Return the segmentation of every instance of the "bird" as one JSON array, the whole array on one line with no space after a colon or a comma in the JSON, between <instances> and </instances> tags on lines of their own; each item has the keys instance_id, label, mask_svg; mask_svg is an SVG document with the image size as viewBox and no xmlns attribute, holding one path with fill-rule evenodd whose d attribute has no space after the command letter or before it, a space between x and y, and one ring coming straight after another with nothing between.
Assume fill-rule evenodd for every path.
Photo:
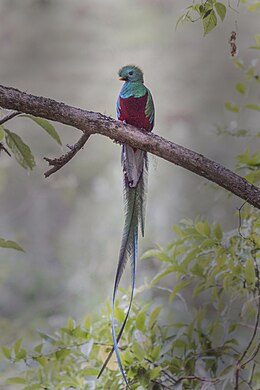
<instances>
[{"instance_id":1,"label":"bird","mask_svg":"<svg viewBox=\"0 0 260 390\"><path fill-rule=\"evenodd\" d=\"M102 367L98 376L99 379L112 355L115 352L118 364L125 383L127 388L129 388L128 380L122 365L118 344L123 333L130 311L133 299L136 276L136 266L138 254L138 234L139 226L143 237L144 236L145 214L145 206L148 164L147 152L133 147L124 142L122 146L121 160L123 171L124 194L125 208L125 219L123 232L112 298L112 329L113 347ZM140 129L150 132L154 126L155 112L153 100L150 90L144 84L144 79L142 70L138 66L132 65L126 65L121 68L118 73L119 79L124 82L117 100L116 107L117 119ZM131 291L129 305L123 322L117 336L115 329L115 319L114 315L116 295L123 272L128 260L131 260Z\"/></svg>"}]
</instances>

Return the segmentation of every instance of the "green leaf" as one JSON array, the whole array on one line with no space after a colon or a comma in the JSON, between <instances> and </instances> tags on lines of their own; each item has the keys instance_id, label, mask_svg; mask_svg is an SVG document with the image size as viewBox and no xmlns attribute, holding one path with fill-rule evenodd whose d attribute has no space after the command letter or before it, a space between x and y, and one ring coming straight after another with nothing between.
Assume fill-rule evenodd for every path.
<instances>
[{"instance_id":1,"label":"green leaf","mask_svg":"<svg viewBox=\"0 0 260 390\"><path fill-rule=\"evenodd\" d=\"M55 345L57 342L57 341L54 337L49 335L49 334L41 332L39 332L40 337L44 340L50 343Z\"/></svg>"},{"instance_id":2,"label":"green leaf","mask_svg":"<svg viewBox=\"0 0 260 390\"><path fill-rule=\"evenodd\" d=\"M14 344L14 350L15 354L17 354L21 347L22 342L22 338L19 338L19 340L18 338Z\"/></svg>"},{"instance_id":3,"label":"green leaf","mask_svg":"<svg viewBox=\"0 0 260 390\"><path fill-rule=\"evenodd\" d=\"M135 340L133 342L132 348L135 355L139 361L142 361L145 356L146 356L146 353L139 343Z\"/></svg>"},{"instance_id":4,"label":"green leaf","mask_svg":"<svg viewBox=\"0 0 260 390\"><path fill-rule=\"evenodd\" d=\"M28 381L24 378L20 377L13 377L8 379L7 379L6 383L9 384L26 384L27 382Z\"/></svg>"},{"instance_id":5,"label":"green leaf","mask_svg":"<svg viewBox=\"0 0 260 390\"><path fill-rule=\"evenodd\" d=\"M11 350L5 346L2 346L2 351L4 355L7 359L11 359Z\"/></svg>"},{"instance_id":6,"label":"green leaf","mask_svg":"<svg viewBox=\"0 0 260 390\"><path fill-rule=\"evenodd\" d=\"M179 268L178 266L174 265L169 267L168 267L164 270L155 276L152 280L150 284L151 286L155 285L158 281L166 276L170 273L176 272Z\"/></svg>"},{"instance_id":7,"label":"green leaf","mask_svg":"<svg viewBox=\"0 0 260 390\"><path fill-rule=\"evenodd\" d=\"M160 377L161 373L161 367L160 366L150 369L149 374L150 379L153 380Z\"/></svg>"},{"instance_id":8,"label":"green leaf","mask_svg":"<svg viewBox=\"0 0 260 390\"><path fill-rule=\"evenodd\" d=\"M196 226L195 225L197 231L202 235L206 235L208 238L210 235L210 227L208 222L207 221L203 222L201 221L197 223Z\"/></svg>"},{"instance_id":9,"label":"green leaf","mask_svg":"<svg viewBox=\"0 0 260 390\"><path fill-rule=\"evenodd\" d=\"M197 286L194 287L192 296L193 298L197 297L198 294L205 290L206 286L205 282L201 282L195 285Z\"/></svg>"},{"instance_id":10,"label":"green leaf","mask_svg":"<svg viewBox=\"0 0 260 390\"><path fill-rule=\"evenodd\" d=\"M65 348L60 350L59 350L55 352L56 359L59 360L63 360L70 354L70 350Z\"/></svg>"},{"instance_id":11,"label":"green leaf","mask_svg":"<svg viewBox=\"0 0 260 390\"><path fill-rule=\"evenodd\" d=\"M244 303L241 310L241 314L240 314L242 318L246 318L248 320L253 317L255 316L256 310L255 304L253 304L251 300L249 300Z\"/></svg>"},{"instance_id":12,"label":"green leaf","mask_svg":"<svg viewBox=\"0 0 260 390\"><path fill-rule=\"evenodd\" d=\"M161 345L159 345L155 346L152 350L150 355L151 355L153 361L155 361L159 358L161 350Z\"/></svg>"},{"instance_id":13,"label":"green leaf","mask_svg":"<svg viewBox=\"0 0 260 390\"><path fill-rule=\"evenodd\" d=\"M155 307L151 313L150 315L149 322L149 327L152 327L153 325L156 321L159 315L162 308L162 305L158 305L160 306Z\"/></svg>"},{"instance_id":14,"label":"green leaf","mask_svg":"<svg viewBox=\"0 0 260 390\"><path fill-rule=\"evenodd\" d=\"M180 23L182 23L182 24L188 20L190 20L186 17L189 15L186 14L184 14L180 16L177 21L175 27L176 30L178 26Z\"/></svg>"},{"instance_id":15,"label":"green leaf","mask_svg":"<svg viewBox=\"0 0 260 390\"><path fill-rule=\"evenodd\" d=\"M244 83L240 82L238 82L235 87L238 92L242 94L245 94L246 90L246 85Z\"/></svg>"},{"instance_id":16,"label":"green leaf","mask_svg":"<svg viewBox=\"0 0 260 390\"><path fill-rule=\"evenodd\" d=\"M204 36L210 32L210 31L216 27L217 23L217 18L215 13L213 9L211 11L207 12L203 18L203 24L204 32Z\"/></svg>"},{"instance_id":17,"label":"green leaf","mask_svg":"<svg viewBox=\"0 0 260 390\"><path fill-rule=\"evenodd\" d=\"M146 259L151 257L155 257L160 260L163 261L172 263L173 261L173 259L167 255L168 254L163 251L158 249L147 250L142 256L141 259Z\"/></svg>"},{"instance_id":18,"label":"green leaf","mask_svg":"<svg viewBox=\"0 0 260 390\"><path fill-rule=\"evenodd\" d=\"M172 301L175 297L178 292L183 288L190 284L191 282L191 280L183 280L181 281L177 284L176 284L171 293L169 297L169 302L173 302Z\"/></svg>"},{"instance_id":19,"label":"green leaf","mask_svg":"<svg viewBox=\"0 0 260 390\"><path fill-rule=\"evenodd\" d=\"M174 348L187 349L187 345L185 341L179 338L180 339L175 339L177 340L173 342L173 344Z\"/></svg>"},{"instance_id":20,"label":"green leaf","mask_svg":"<svg viewBox=\"0 0 260 390\"><path fill-rule=\"evenodd\" d=\"M260 169L258 170L252 171L249 173L245 175L245 178L250 182L253 184L258 184L256 183L260 182Z\"/></svg>"},{"instance_id":21,"label":"green leaf","mask_svg":"<svg viewBox=\"0 0 260 390\"><path fill-rule=\"evenodd\" d=\"M249 66L249 67L244 73L247 79L250 79L248 80L252 79L253 76L254 78L255 68L253 66Z\"/></svg>"},{"instance_id":22,"label":"green leaf","mask_svg":"<svg viewBox=\"0 0 260 390\"><path fill-rule=\"evenodd\" d=\"M5 132L3 127L4 126L0 125L0 141L2 141L3 140L5 136Z\"/></svg>"},{"instance_id":23,"label":"green leaf","mask_svg":"<svg viewBox=\"0 0 260 390\"><path fill-rule=\"evenodd\" d=\"M143 330L145 322L146 317L146 313L142 311L141 311L137 314L136 319L136 326L138 330Z\"/></svg>"},{"instance_id":24,"label":"green leaf","mask_svg":"<svg viewBox=\"0 0 260 390\"><path fill-rule=\"evenodd\" d=\"M85 368L81 370L80 369L80 373L83 375L96 376L99 374L100 370L100 369L93 368L89 367L90 368Z\"/></svg>"},{"instance_id":25,"label":"green leaf","mask_svg":"<svg viewBox=\"0 0 260 390\"><path fill-rule=\"evenodd\" d=\"M255 35L255 40L258 46L259 44L260 46L260 34L259 33Z\"/></svg>"},{"instance_id":26,"label":"green leaf","mask_svg":"<svg viewBox=\"0 0 260 390\"><path fill-rule=\"evenodd\" d=\"M123 322L125 317L125 315L124 311L121 307L117 306L116 305L114 312L115 313L115 317L119 322Z\"/></svg>"},{"instance_id":27,"label":"green leaf","mask_svg":"<svg viewBox=\"0 0 260 390\"><path fill-rule=\"evenodd\" d=\"M43 118L32 116L34 115L25 114L24 115L20 115L22 116L30 118L32 120L44 129L59 145L62 145L61 139L60 139L59 135L52 124L47 120Z\"/></svg>"},{"instance_id":28,"label":"green leaf","mask_svg":"<svg viewBox=\"0 0 260 390\"><path fill-rule=\"evenodd\" d=\"M67 327L71 332L75 327L76 325L74 319L70 317L69 317L67 325Z\"/></svg>"},{"instance_id":29,"label":"green leaf","mask_svg":"<svg viewBox=\"0 0 260 390\"><path fill-rule=\"evenodd\" d=\"M5 248L9 248L24 252L25 252L23 248L18 244L14 241L8 240L6 240L2 238L0 238L0 247Z\"/></svg>"},{"instance_id":30,"label":"green leaf","mask_svg":"<svg viewBox=\"0 0 260 390\"><path fill-rule=\"evenodd\" d=\"M23 348L21 349L17 352L15 357L16 357L17 360L20 360L25 358L27 354L26 350Z\"/></svg>"},{"instance_id":31,"label":"green leaf","mask_svg":"<svg viewBox=\"0 0 260 390\"><path fill-rule=\"evenodd\" d=\"M222 230L220 224L216 223L214 227L214 234L217 240L221 240L222 238Z\"/></svg>"},{"instance_id":32,"label":"green leaf","mask_svg":"<svg viewBox=\"0 0 260 390\"><path fill-rule=\"evenodd\" d=\"M245 267L245 278L248 285L251 285L255 283L256 279L255 268L253 262L253 260L249 258L246 262Z\"/></svg>"},{"instance_id":33,"label":"green leaf","mask_svg":"<svg viewBox=\"0 0 260 390\"><path fill-rule=\"evenodd\" d=\"M44 356L39 356L34 359L43 367L46 367L48 364L48 359Z\"/></svg>"},{"instance_id":34,"label":"green leaf","mask_svg":"<svg viewBox=\"0 0 260 390\"><path fill-rule=\"evenodd\" d=\"M90 315L87 315L85 318L84 325L84 329L85 327L86 331L90 331L89 330L91 326L91 319Z\"/></svg>"},{"instance_id":35,"label":"green leaf","mask_svg":"<svg viewBox=\"0 0 260 390\"><path fill-rule=\"evenodd\" d=\"M235 58L233 60L233 64L238 68L243 69L245 68L243 62L242 63L241 59Z\"/></svg>"},{"instance_id":36,"label":"green leaf","mask_svg":"<svg viewBox=\"0 0 260 390\"><path fill-rule=\"evenodd\" d=\"M215 5L215 6L217 13L221 19L222 21L222 23L226 15L226 7L223 3L217 2Z\"/></svg>"},{"instance_id":37,"label":"green leaf","mask_svg":"<svg viewBox=\"0 0 260 390\"><path fill-rule=\"evenodd\" d=\"M252 103L248 103L250 104L246 104L245 107L251 109L255 110L260 111L260 105Z\"/></svg>"},{"instance_id":38,"label":"green leaf","mask_svg":"<svg viewBox=\"0 0 260 390\"><path fill-rule=\"evenodd\" d=\"M39 344L34 347L34 351L38 353L41 353L43 347L43 343L41 343Z\"/></svg>"},{"instance_id":39,"label":"green leaf","mask_svg":"<svg viewBox=\"0 0 260 390\"><path fill-rule=\"evenodd\" d=\"M246 148L244 152L242 154L237 156L237 160L241 163L243 163L250 166L259 166L260 164L260 152L257 151L255 152L250 156L250 149L248 148Z\"/></svg>"},{"instance_id":40,"label":"green leaf","mask_svg":"<svg viewBox=\"0 0 260 390\"><path fill-rule=\"evenodd\" d=\"M6 129L4 129L6 134L6 142L9 148L17 161L23 168L32 170L35 165L35 162L34 157L28 145L25 144L19 135Z\"/></svg>"},{"instance_id":41,"label":"green leaf","mask_svg":"<svg viewBox=\"0 0 260 390\"><path fill-rule=\"evenodd\" d=\"M236 330L236 328L240 325L235 321L231 322L230 321L228 332L231 333Z\"/></svg>"},{"instance_id":42,"label":"green leaf","mask_svg":"<svg viewBox=\"0 0 260 390\"><path fill-rule=\"evenodd\" d=\"M225 108L230 111L235 112L239 112L240 110L239 106L234 103L230 101L226 101L225 104Z\"/></svg>"}]
</instances>

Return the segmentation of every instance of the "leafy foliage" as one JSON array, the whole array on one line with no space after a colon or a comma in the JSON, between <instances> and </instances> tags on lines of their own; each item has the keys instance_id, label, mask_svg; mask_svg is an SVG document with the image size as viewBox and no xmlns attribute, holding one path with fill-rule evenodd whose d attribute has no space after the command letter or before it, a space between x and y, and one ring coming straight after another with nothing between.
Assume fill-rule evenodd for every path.
<instances>
[{"instance_id":1,"label":"leafy foliage","mask_svg":"<svg viewBox=\"0 0 260 390\"><path fill-rule=\"evenodd\" d=\"M176 238L165 248L152 249L144 254L143 259L157 258L161 265L161 270L150 283L140 287L137 291L139 298L134 300L133 308L120 344L122 360L132 389L201 389L203 384L214 384L222 389L236 388L243 383L250 383L251 389L258 389L260 385L260 366L256 356L260 347L258 326L260 307L259 294L260 290L259 275L260 242L259 238L260 224L259 214L251 208L244 207L239 213L241 224L235 231L224 232L218 223L210 224L206 219L184 220L174 227ZM78 324L70 318L67 324L52 335L39 333L40 339L33 350L26 350L20 338L12 346L3 346L2 351L4 357L17 366L17 375L8 379L8 383L20 384L22 389L102 389L107 388L116 390L124 386L115 358L111 360L101 379L97 381L96 376L112 345L110 329L111 306L108 300L100 314L95 317L87 316L83 324ZM122 305L116 304L115 315L120 324L127 306L127 293L123 290ZM154 291L163 292L158 302L142 301L141 293L145 291L153 295Z\"/></svg>"},{"instance_id":2,"label":"leafy foliage","mask_svg":"<svg viewBox=\"0 0 260 390\"><path fill-rule=\"evenodd\" d=\"M213 0L208 0L197 3L194 3L187 8L187 12L180 17L177 22L176 27L179 23L183 23L189 21L193 22L196 21L201 20L203 26L204 36L206 35L216 27L217 23L217 15L221 19L222 23L224 21L226 14L226 7L224 3Z\"/></svg>"}]
</instances>

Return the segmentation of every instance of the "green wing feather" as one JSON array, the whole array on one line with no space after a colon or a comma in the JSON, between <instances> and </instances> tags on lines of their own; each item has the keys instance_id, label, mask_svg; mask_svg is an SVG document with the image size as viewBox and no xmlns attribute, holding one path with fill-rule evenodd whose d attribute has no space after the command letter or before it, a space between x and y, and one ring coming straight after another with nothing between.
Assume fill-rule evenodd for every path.
<instances>
[{"instance_id":1,"label":"green wing feather","mask_svg":"<svg viewBox=\"0 0 260 390\"><path fill-rule=\"evenodd\" d=\"M151 93L147 87L148 96L145 109L145 115L148 117L151 124L151 127L150 132L153 129L154 125L155 116L155 112L153 100Z\"/></svg>"}]
</instances>

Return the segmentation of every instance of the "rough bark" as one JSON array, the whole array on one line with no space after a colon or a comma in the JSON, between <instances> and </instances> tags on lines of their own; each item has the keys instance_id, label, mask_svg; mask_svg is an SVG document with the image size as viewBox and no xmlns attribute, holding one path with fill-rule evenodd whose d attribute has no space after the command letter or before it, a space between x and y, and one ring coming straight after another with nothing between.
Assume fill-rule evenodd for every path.
<instances>
[{"instance_id":1,"label":"rough bark","mask_svg":"<svg viewBox=\"0 0 260 390\"><path fill-rule=\"evenodd\" d=\"M207 158L203 155L169 141L153 133L149 133L145 132L101 114L73 107L49 98L35 96L18 90L18 89L2 86L0 84L0 106L7 109L17 110L17 111L41 117L75 127L88 134L100 134L108 137L120 143L126 142L132 146L149 152L184 168L217 184L221 187L226 189L257 208L260 208L260 189L250 183L245 179L218 163Z\"/></svg>"}]
</instances>

